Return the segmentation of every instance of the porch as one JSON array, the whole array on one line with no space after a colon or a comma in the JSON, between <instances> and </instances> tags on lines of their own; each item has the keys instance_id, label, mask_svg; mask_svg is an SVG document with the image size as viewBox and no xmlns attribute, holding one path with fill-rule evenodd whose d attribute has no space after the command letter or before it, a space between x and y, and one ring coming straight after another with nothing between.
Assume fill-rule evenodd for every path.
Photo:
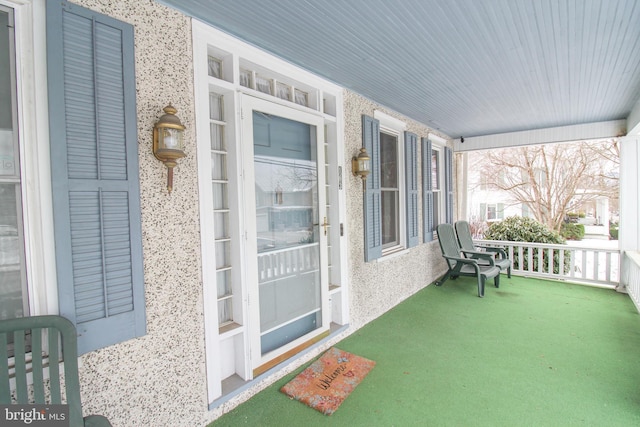
<instances>
[{"instance_id":1,"label":"porch","mask_svg":"<svg viewBox=\"0 0 640 427\"><path fill-rule=\"evenodd\" d=\"M504 276L499 289L489 286L484 299L477 299L473 278L461 278L446 282L442 287L428 286L335 346L374 360L377 366L332 416L328 417L290 399L277 390L303 368L283 378L215 422L212 426L249 425L273 426L304 425L386 426L399 425L533 425L537 426L582 425L628 426L640 424L640 405L637 398L637 385L640 380L640 365L636 362L640 349L640 317L628 296L610 289L518 276L508 279Z\"/></svg>"}]
</instances>

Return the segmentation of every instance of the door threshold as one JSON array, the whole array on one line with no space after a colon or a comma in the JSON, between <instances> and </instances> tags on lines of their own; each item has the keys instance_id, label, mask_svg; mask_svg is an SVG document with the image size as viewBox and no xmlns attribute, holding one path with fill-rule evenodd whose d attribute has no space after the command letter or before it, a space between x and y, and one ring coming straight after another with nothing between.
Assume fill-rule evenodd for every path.
<instances>
[{"instance_id":1,"label":"door threshold","mask_svg":"<svg viewBox=\"0 0 640 427\"><path fill-rule=\"evenodd\" d=\"M279 356L262 365L258 367L253 370L253 376L254 378L258 376L286 360L299 353L305 349L309 347L329 336L331 332L329 328L328 330L295 347Z\"/></svg>"},{"instance_id":2,"label":"door threshold","mask_svg":"<svg viewBox=\"0 0 640 427\"><path fill-rule=\"evenodd\" d=\"M343 325L339 325L332 323L328 335L304 349L297 354L289 359L283 361L279 364L266 371L258 376L254 376L253 380L246 381L242 380L238 375L233 375L222 381L222 396L209 404L209 410L212 410L227 402L251 388L271 375L281 370L288 365L294 362L305 355L313 351L326 341L340 334L349 328L349 324Z\"/></svg>"}]
</instances>

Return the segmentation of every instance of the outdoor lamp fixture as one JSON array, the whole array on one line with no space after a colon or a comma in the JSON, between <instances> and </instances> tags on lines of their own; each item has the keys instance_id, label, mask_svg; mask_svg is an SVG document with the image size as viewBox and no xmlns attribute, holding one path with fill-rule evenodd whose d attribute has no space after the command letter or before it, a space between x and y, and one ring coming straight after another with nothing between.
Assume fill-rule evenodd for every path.
<instances>
[{"instance_id":1,"label":"outdoor lamp fixture","mask_svg":"<svg viewBox=\"0 0 640 427\"><path fill-rule=\"evenodd\" d=\"M185 157L184 148L184 139L183 134L185 127L180 121L180 119L174 114L178 111L170 104L163 109L165 113L154 126L153 137L153 153L155 157L164 163L168 170L167 181L167 189L170 194L173 187L173 169L177 164L179 158Z\"/></svg>"},{"instance_id":2,"label":"outdoor lamp fixture","mask_svg":"<svg viewBox=\"0 0 640 427\"><path fill-rule=\"evenodd\" d=\"M352 166L353 174L362 178L363 182L363 189L365 185L367 177L370 172L371 168L371 159L366 151L365 147L362 147L357 157L355 155L352 159Z\"/></svg>"}]
</instances>

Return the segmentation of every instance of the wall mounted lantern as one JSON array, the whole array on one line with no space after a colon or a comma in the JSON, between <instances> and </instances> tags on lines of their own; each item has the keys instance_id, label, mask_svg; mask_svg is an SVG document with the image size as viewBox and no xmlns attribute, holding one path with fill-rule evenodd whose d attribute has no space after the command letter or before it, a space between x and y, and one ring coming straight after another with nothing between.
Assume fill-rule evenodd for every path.
<instances>
[{"instance_id":1,"label":"wall mounted lantern","mask_svg":"<svg viewBox=\"0 0 640 427\"><path fill-rule=\"evenodd\" d=\"M185 157L184 148L184 138L183 134L185 129L180 120L175 114L177 111L173 106L169 105L163 109L165 113L154 126L153 137L153 153L155 157L164 163L168 170L167 181L167 189L170 194L173 187L173 169L177 164L179 158Z\"/></svg>"},{"instance_id":2,"label":"wall mounted lantern","mask_svg":"<svg viewBox=\"0 0 640 427\"><path fill-rule=\"evenodd\" d=\"M357 157L355 155L352 159L352 168L353 174L362 178L363 182L363 188L365 188L366 182L367 177L370 172L371 168L371 159L366 151L365 147L362 147Z\"/></svg>"}]
</instances>

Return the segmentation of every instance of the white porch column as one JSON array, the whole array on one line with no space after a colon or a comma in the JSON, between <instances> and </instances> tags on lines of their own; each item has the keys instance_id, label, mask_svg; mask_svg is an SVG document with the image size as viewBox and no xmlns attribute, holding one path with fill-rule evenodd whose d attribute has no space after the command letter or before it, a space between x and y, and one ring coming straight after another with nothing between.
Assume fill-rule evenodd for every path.
<instances>
[{"instance_id":1,"label":"white porch column","mask_svg":"<svg viewBox=\"0 0 640 427\"><path fill-rule=\"evenodd\" d=\"M619 243L621 250L631 250L636 251L640 250L640 229L639 225L640 211L640 141L640 136L629 136L620 139L620 220Z\"/></svg>"},{"instance_id":2,"label":"white porch column","mask_svg":"<svg viewBox=\"0 0 640 427\"><path fill-rule=\"evenodd\" d=\"M638 251L640 248L640 228L638 219L640 218L640 203L639 199L640 193L640 136L636 135L632 135L620 139L620 213L619 236L619 246L623 254L621 261L621 273L620 277L621 281L618 291L622 292L626 292L626 286L628 285L630 268L628 264L629 260L624 256L624 252L629 251Z\"/></svg>"},{"instance_id":3,"label":"white porch column","mask_svg":"<svg viewBox=\"0 0 640 427\"><path fill-rule=\"evenodd\" d=\"M455 189L456 207L456 220L469 220L468 203L468 153L464 152L465 153L455 153L456 165L456 185Z\"/></svg>"}]
</instances>

